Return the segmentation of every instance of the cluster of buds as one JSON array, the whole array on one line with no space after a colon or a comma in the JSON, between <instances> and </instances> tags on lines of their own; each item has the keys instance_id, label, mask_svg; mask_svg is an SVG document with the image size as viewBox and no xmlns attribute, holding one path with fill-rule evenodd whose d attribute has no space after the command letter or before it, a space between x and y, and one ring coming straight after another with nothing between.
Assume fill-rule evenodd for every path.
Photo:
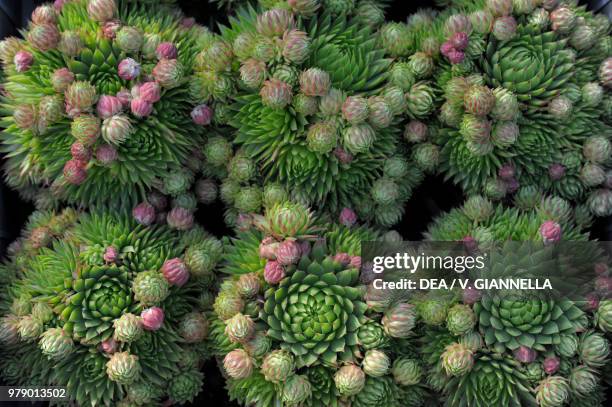
<instances>
[{"instance_id":1,"label":"cluster of buds","mask_svg":"<svg viewBox=\"0 0 612 407\"><path fill-rule=\"evenodd\" d=\"M302 256L307 256L311 250L311 245L307 240L301 241L291 238L279 241L272 237L268 236L261 241L259 248L259 256L267 261L264 270L264 278L267 283L272 285L276 285L285 277L286 273L285 268L298 263ZM349 267L361 269L361 256L352 256L346 253L338 253L332 258L345 267Z\"/></svg>"},{"instance_id":2,"label":"cluster of buds","mask_svg":"<svg viewBox=\"0 0 612 407\"><path fill-rule=\"evenodd\" d=\"M259 253L260 257L268 260L264 268L264 278L266 282L273 285L278 284L285 276L285 266L289 266L298 262L302 255L307 255L311 247L308 242L299 243L296 239L287 239L281 242L271 237L266 237L261 242L259 248Z\"/></svg>"},{"instance_id":3,"label":"cluster of buds","mask_svg":"<svg viewBox=\"0 0 612 407\"><path fill-rule=\"evenodd\" d=\"M146 201L134 207L132 211L132 215L137 222L143 225L148 226L154 223L161 224L165 224L174 229L184 231L192 228L194 224L194 215L192 210L176 205L167 212L164 212L165 207L156 207L152 204ZM181 274L173 284L180 285L184 276Z\"/></svg>"},{"instance_id":4,"label":"cluster of buds","mask_svg":"<svg viewBox=\"0 0 612 407\"><path fill-rule=\"evenodd\" d=\"M463 62L465 58L465 49L467 48L469 41L469 35L465 32L456 32L452 34L451 39L449 39L441 45L440 50L441 54L447 58L452 64L459 64Z\"/></svg>"}]
</instances>

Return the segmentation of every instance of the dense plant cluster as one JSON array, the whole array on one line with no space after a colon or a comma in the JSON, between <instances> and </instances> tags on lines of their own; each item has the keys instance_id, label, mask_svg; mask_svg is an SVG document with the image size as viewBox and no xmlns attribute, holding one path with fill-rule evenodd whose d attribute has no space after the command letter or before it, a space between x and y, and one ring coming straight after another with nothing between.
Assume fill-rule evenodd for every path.
<instances>
[{"instance_id":1,"label":"dense plant cluster","mask_svg":"<svg viewBox=\"0 0 612 407\"><path fill-rule=\"evenodd\" d=\"M594 243L593 226L612 213L612 45L609 20L572 0L441 0L399 22L386 20L388 0L211 0L227 18L206 28L182 13L176 0L58 0L37 7L20 36L0 41L0 146L6 183L37 207L0 267L0 379L10 386L66 386L71 406L166 406L192 403L200 392L212 393L201 371L204 361L217 362L229 400L246 407L603 406L612 380L612 279L606 246ZM407 230L391 228L426 214L405 212L409 199L427 200L428 183L437 178L456 185L463 203L435 217L424 230L413 255L441 244L466 256L488 255L488 278L548 276L563 292L480 289L474 283L480 272L467 270L467 286L434 291L381 288L364 242L396 247ZM196 216L199 205L218 202L224 217L218 220L208 211ZM415 276L395 268L384 273L385 280L397 283ZM437 279L445 279L441 266L422 271ZM221 223L228 225L218 238L206 232Z\"/></svg>"},{"instance_id":2,"label":"dense plant cluster","mask_svg":"<svg viewBox=\"0 0 612 407\"><path fill-rule=\"evenodd\" d=\"M178 403L192 400L202 386L202 374L198 371L199 363L210 355L203 341L208 332L208 321L204 313L208 305L205 294L214 284L213 269L221 254L222 244L199 227L185 233L175 232L165 226L146 227L138 224L129 216L104 213L81 214L69 208L60 213L37 212L32 216L24 236L11 247L10 261L3 266L2 311L2 370L4 379L11 385L55 384L66 387L71 399L82 405L113 405L121 403L151 406L165 396Z\"/></svg>"}]
</instances>

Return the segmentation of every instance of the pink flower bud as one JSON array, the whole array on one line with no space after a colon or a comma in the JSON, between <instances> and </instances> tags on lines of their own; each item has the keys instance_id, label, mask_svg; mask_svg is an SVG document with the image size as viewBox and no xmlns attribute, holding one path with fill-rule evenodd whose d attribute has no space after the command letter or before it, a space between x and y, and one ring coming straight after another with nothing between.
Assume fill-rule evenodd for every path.
<instances>
[{"instance_id":1,"label":"pink flower bud","mask_svg":"<svg viewBox=\"0 0 612 407\"><path fill-rule=\"evenodd\" d=\"M119 63L118 68L118 74L121 79L128 80L132 80L136 78L140 75L141 70L140 65L138 62L131 58L125 58Z\"/></svg>"},{"instance_id":2,"label":"pink flower bud","mask_svg":"<svg viewBox=\"0 0 612 407\"><path fill-rule=\"evenodd\" d=\"M426 124L420 121L416 120L412 120L405 126L404 137L409 142L417 143L426 140L428 132L428 128Z\"/></svg>"},{"instance_id":3,"label":"pink flower bud","mask_svg":"<svg viewBox=\"0 0 612 407\"><path fill-rule=\"evenodd\" d=\"M271 237L265 237L259 246L259 257L271 260L276 260L276 252L280 244Z\"/></svg>"},{"instance_id":4,"label":"pink flower bud","mask_svg":"<svg viewBox=\"0 0 612 407\"><path fill-rule=\"evenodd\" d=\"M65 165L63 170L63 174L67 182L74 185L80 185L86 180L87 176L86 163L80 160L70 159Z\"/></svg>"},{"instance_id":5,"label":"pink flower bud","mask_svg":"<svg viewBox=\"0 0 612 407\"><path fill-rule=\"evenodd\" d=\"M608 267L606 263L603 263L599 262L594 265L594 270L595 272L598 276L607 275L608 271Z\"/></svg>"},{"instance_id":6,"label":"pink flower bud","mask_svg":"<svg viewBox=\"0 0 612 407\"><path fill-rule=\"evenodd\" d=\"M333 258L334 261L338 262L343 265L341 266L346 266L350 264L351 260L351 256L346 253L337 253Z\"/></svg>"},{"instance_id":7,"label":"pink flower bud","mask_svg":"<svg viewBox=\"0 0 612 407\"><path fill-rule=\"evenodd\" d=\"M514 178L515 172L514 166L512 164L506 163L508 164L504 164L498 171L498 174L500 178L506 181L508 181Z\"/></svg>"},{"instance_id":8,"label":"pink flower bud","mask_svg":"<svg viewBox=\"0 0 612 407\"><path fill-rule=\"evenodd\" d=\"M114 339L110 338L110 339L103 341L100 345L102 351L108 354L112 354L117 351L118 345L118 344Z\"/></svg>"},{"instance_id":9,"label":"pink flower bud","mask_svg":"<svg viewBox=\"0 0 612 407\"><path fill-rule=\"evenodd\" d=\"M139 118L143 118L148 117L152 113L153 109L153 104L144 100L145 99L138 98L132 100L130 105L132 114Z\"/></svg>"},{"instance_id":10,"label":"pink flower bud","mask_svg":"<svg viewBox=\"0 0 612 407\"><path fill-rule=\"evenodd\" d=\"M61 68L54 71L51 78L51 82L53 87L55 91L60 92L64 92L74 81L75 77L73 73L66 68Z\"/></svg>"},{"instance_id":11,"label":"pink flower bud","mask_svg":"<svg viewBox=\"0 0 612 407\"><path fill-rule=\"evenodd\" d=\"M61 10L64 5L65 4L69 2L71 0L55 0L54 2L54 6L57 11L61 11Z\"/></svg>"},{"instance_id":12,"label":"pink flower bud","mask_svg":"<svg viewBox=\"0 0 612 407\"><path fill-rule=\"evenodd\" d=\"M156 55L158 59L176 59L178 56L178 51L176 47L173 43L169 42L160 43L156 49Z\"/></svg>"},{"instance_id":13,"label":"pink flower bud","mask_svg":"<svg viewBox=\"0 0 612 407\"><path fill-rule=\"evenodd\" d=\"M193 122L196 124L204 126L210 124L214 114L212 109L206 105L202 104L202 105L197 106L192 110L191 115Z\"/></svg>"},{"instance_id":14,"label":"pink flower bud","mask_svg":"<svg viewBox=\"0 0 612 407\"><path fill-rule=\"evenodd\" d=\"M516 178L511 178L508 180L504 181L504 183L506 187L506 191L509 195L515 192L519 189L520 185L520 184Z\"/></svg>"},{"instance_id":15,"label":"pink flower bud","mask_svg":"<svg viewBox=\"0 0 612 407\"><path fill-rule=\"evenodd\" d=\"M152 307L142 311L141 314L142 321L142 325L145 330L151 331L155 331L160 329L163 324L164 320L164 313L162 309L158 307Z\"/></svg>"},{"instance_id":16,"label":"pink flower bud","mask_svg":"<svg viewBox=\"0 0 612 407\"><path fill-rule=\"evenodd\" d=\"M555 243L561 240L562 234L562 230L560 225L553 221L549 220L544 222L541 226L539 231L545 245Z\"/></svg>"},{"instance_id":17,"label":"pink flower bud","mask_svg":"<svg viewBox=\"0 0 612 407\"><path fill-rule=\"evenodd\" d=\"M174 207L168 214L166 218L167 223L171 228L183 231L190 229L194 225L194 220L193 213L185 208L179 207Z\"/></svg>"},{"instance_id":18,"label":"pink flower bud","mask_svg":"<svg viewBox=\"0 0 612 407\"><path fill-rule=\"evenodd\" d=\"M278 284L285 276L285 271L282 265L276 261L271 260L266 263L264 270L264 278L266 282L272 285Z\"/></svg>"},{"instance_id":19,"label":"pink flower bud","mask_svg":"<svg viewBox=\"0 0 612 407\"><path fill-rule=\"evenodd\" d=\"M477 289L471 286L465 288L462 293L462 300L464 304L470 305L474 304L480 300L482 296L482 293Z\"/></svg>"},{"instance_id":20,"label":"pink flower bud","mask_svg":"<svg viewBox=\"0 0 612 407\"><path fill-rule=\"evenodd\" d=\"M549 168L549 176L551 180L556 181L562 179L565 174L565 167L561 164L557 163L553 163Z\"/></svg>"},{"instance_id":21,"label":"pink flower bud","mask_svg":"<svg viewBox=\"0 0 612 407\"><path fill-rule=\"evenodd\" d=\"M115 38L117 33L121 27L120 21L116 20L111 20L106 22L105 22L102 29L104 37L108 39L113 39Z\"/></svg>"},{"instance_id":22,"label":"pink flower bud","mask_svg":"<svg viewBox=\"0 0 612 407\"><path fill-rule=\"evenodd\" d=\"M96 150L95 154L98 161L103 165L108 165L116 161L118 157L118 153L116 149L112 146L108 144L101 144Z\"/></svg>"},{"instance_id":23,"label":"pink flower bud","mask_svg":"<svg viewBox=\"0 0 612 407\"><path fill-rule=\"evenodd\" d=\"M515 359L523 363L530 363L534 361L537 355L536 351L532 349L525 346L520 346L519 348L514 351L514 355Z\"/></svg>"},{"instance_id":24,"label":"pink flower bud","mask_svg":"<svg viewBox=\"0 0 612 407\"><path fill-rule=\"evenodd\" d=\"M462 51L453 50L449 52L447 57L452 64L459 64L463 62L465 57L465 55Z\"/></svg>"},{"instance_id":25,"label":"pink flower bud","mask_svg":"<svg viewBox=\"0 0 612 407\"><path fill-rule=\"evenodd\" d=\"M106 263L116 263L116 262L118 258L118 253L117 249L113 246L108 246L105 250L103 257L103 258Z\"/></svg>"},{"instance_id":26,"label":"pink flower bud","mask_svg":"<svg viewBox=\"0 0 612 407\"><path fill-rule=\"evenodd\" d=\"M449 54L453 51L457 51L456 50L453 45L450 41L445 41L440 47L440 51L442 55L448 58Z\"/></svg>"},{"instance_id":27,"label":"pink flower bud","mask_svg":"<svg viewBox=\"0 0 612 407\"><path fill-rule=\"evenodd\" d=\"M310 254L311 250L311 246L309 242L307 241L303 241L299 243L301 255L303 256L307 256Z\"/></svg>"},{"instance_id":28,"label":"pink flower bud","mask_svg":"<svg viewBox=\"0 0 612 407\"><path fill-rule=\"evenodd\" d=\"M279 244L278 248L276 252L276 260L282 265L289 265L297 263L299 260L301 255L300 248L297 242L293 240L285 240Z\"/></svg>"},{"instance_id":29,"label":"pink flower bud","mask_svg":"<svg viewBox=\"0 0 612 407\"><path fill-rule=\"evenodd\" d=\"M152 224L155 219L155 208L147 202L142 202L133 209L132 214L135 220L140 224L147 226Z\"/></svg>"},{"instance_id":30,"label":"pink flower bud","mask_svg":"<svg viewBox=\"0 0 612 407\"><path fill-rule=\"evenodd\" d=\"M590 311L594 311L598 309L599 305L599 296L595 293L588 293L585 297L585 306L586 310Z\"/></svg>"},{"instance_id":31,"label":"pink flower bud","mask_svg":"<svg viewBox=\"0 0 612 407\"><path fill-rule=\"evenodd\" d=\"M347 227L350 227L354 225L357 221L357 215L352 209L348 208L343 208L339 216L339 222L343 225Z\"/></svg>"},{"instance_id":32,"label":"pink flower bud","mask_svg":"<svg viewBox=\"0 0 612 407\"><path fill-rule=\"evenodd\" d=\"M131 94L128 90L124 89L123 89L118 92L117 92L116 96L121 102L124 108L126 108L131 105L130 104L132 99Z\"/></svg>"},{"instance_id":33,"label":"pink flower bud","mask_svg":"<svg viewBox=\"0 0 612 407\"><path fill-rule=\"evenodd\" d=\"M140 87L143 85L141 84L137 84L133 85L130 91L131 98L132 100L135 99L140 98Z\"/></svg>"},{"instance_id":34,"label":"pink flower bud","mask_svg":"<svg viewBox=\"0 0 612 407\"><path fill-rule=\"evenodd\" d=\"M557 372L560 366L560 361L557 357L553 356L550 356L545 358L542 364L543 370L544 370L546 374L551 375Z\"/></svg>"},{"instance_id":35,"label":"pink flower bud","mask_svg":"<svg viewBox=\"0 0 612 407\"><path fill-rule=\"evenodd\" d=\"M172 258L174 259L166 260L164 263L161 270L164 276L169 283L176 286L180 287L184 285L189 279L190 275L186 265L181 259L177 258Z\"/></svg>"},{"instance_id":36,"label":"pink flower bud","mask_svg":"<svg viewBox=\"0 0 612 407\"><path fill-rule=\"evenodd\" d=\"M102 95L99 100L97 106L97 115L104 119L111 117L121 112L123 108L123 105L120 99L114 96Z\"/></svg>"},{"instance_id":37,"label":"pink flower bud","mask_svg":"<svg viewBox=\"0 0 612 407\"><path fill-rule=\"evenodd\" d=\"M74 142L71 146L71 154L74 159L80 161L84 162L88 162L91 158L92 154L91 150L81 142Z\"/></svg>"},{"instance_id":38,"label":"pink flower bud","mask_svg":"<svg viewBox=\"0 0 612 407\"><path fill-rule=\"evenodd\" d=\"M185 28L190 28L194 26L196 22L195 18L191 17L187 18L183 18L181 21L181 26Z\"/></svg>"},{"instance_id":39,"label":"pink flower bud","mask_svg":"<svg viewBox=\"0 0 612 407\"><path fill-rule=\"evenodd\" d=\"M33 56L30 52L24 51L19 51L14 56L14 60L15 67L18 72L24 72L30 69L30 68L33 63Z\"/></svg>"},{"instance_id":40,"label":"pink flower bud","mask_svg":"<svg viewBox=\"0 0 612 407\"><path fill-rule=\"evenodd\" d=\"M452 36L450 40L450 42L454 48L458 51L463 51L467 48L469 40L469 39L468 35L464 32L455 32Z\"/></svg>"},{"instance_id":41,"label":"pink flower bud","mask_svg":"<svg viewBox=\"0 0 612 407\"><path fill-rule=\"evenodd\" d=\"M595 290L599 293L601 293L606 298L608 294L612 292L612 279L606 276L601 276L595 279Z\"/></svg>"},{"instance_id":42,"label":"pink flower bud","mask_svg":"<svg viewBox=\"0 0 612 407\"><path fill-rule=\"evenodd\" d=\"M361 256L351 256L351 259L349 265L357 269L361 269L362 265L362 260Z\"/></svg>"},{"instance_id":43,"label":"pink flower bud","mask_svg":"<svg viewBox=\"0 0 612 407\"><path fill-rule=\"evenodd\" d=\"M150 103L155 103L159 101L161 97L161 88L158 83L154 82L145 82L138 88L139 96L142 99Z\"/></svg>"},{"instance_id":44,"label":"pink flower bud","mask_svg":"<svg viewBox=\"0 0 612 407\"><path fill-rule=\"evenodd\" d=\"M344 148L340 147L336 147L338 148L334 149L334 154L342 164L348 164L352 162L353 158L352 154L347 151Z\"/></svg>"}]
</instances>

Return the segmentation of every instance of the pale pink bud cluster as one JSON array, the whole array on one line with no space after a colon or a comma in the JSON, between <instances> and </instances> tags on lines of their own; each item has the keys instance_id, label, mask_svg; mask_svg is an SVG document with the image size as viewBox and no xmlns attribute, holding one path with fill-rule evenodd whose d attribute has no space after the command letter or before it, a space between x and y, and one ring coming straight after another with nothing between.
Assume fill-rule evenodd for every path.
<instances>
[{"instance_id":1,"label":"pale pink bud cluster","mask_svg":"<svg viewBox=\"0 0 612 407\"><path fill-rule=\"evenodd\" d=\"M556 181L562 179L565 174L565 168L562 164L558 163L553 163L549 168L549 176L552 181Z\"/></svg>"},{"instance_id":2,"label":"pale pink bud cluster","mask_svg":"<svg viewBox=\"0 0 612 407\"><path fill-rule=\"evenodd\" d=\"M63 170L63 174L66 181L71 184L75 185L79 185L83 183L87 177L86 162L74 159L70 159L65 165Z\"/></svg>"},{"instance_id":3,"label":"pale pink bud cluster","mask_svg":"<svg viewBox=\"0 0 612 407\"><path fill-rule=\"evenodd\" d=\"M133 115L139 118L144 118L149 116L153 111L153 104L141 98L136 98L131 101L130 105L131 111Z\"/></svg>"},{"instance_id":4,"label":"pale pink bud cluster","mask_svg":"<svg viewBox=\"0 0 612 407\"><path fill-rule=\"evenodd\" d=\"M498 175L502 180L507 181L511 180L514 178L515 174L515 169L513 165L511 164L504 164L498 171Z\"/></svg>"},{"instance_id":5,"label":"pale pink bud cluster","mask_svg":"<svg viewBox=\"0 0 612 407\"><path fill-rule=\"evenodd\" d=\"M177 258L172 258L174 259L166 260L164 263L161 270L163 275L170 284L180 287L184 285L189 279L190 275L186 265L181 259Z\"/></svg>"},{"instance_id":6,"label":"pale pink bud cluster","mask_svg":"<svg viewBox=\"0 0 612 407\"><path fill-rule=\"evenodd\" d=\"M97 115L104 119L111 117L119 113L123 110L123 104L121 100L115 96L106 95L102 95L99 100L97 106Z\"/></svg>"},{"instance_id":7,"label":"pale pink bud cluster","mask_svg":"<svg viewBox=\"0 0 612 407\"><path fill-rule=\"evenodd\" d=\"M140 75L141 69L140 64L132 58L125 58L119 63L118 68L118 74L121 79L128 80L132 80L136 78Z\"/></svg>"},{"instance_id":8,"label":"pale pink bud cluster","mask_svg":"<svg viewBox=\"0 0 612 407\"><path fill-rule=\"evenodd\" d=\"M276 253L276 260L282 265L289 265L297 263L299 261L301 254L300 245L294 240L285 240L279 244Z\"/></svg>"},{"instance_id":9,"label":"pale pink bud cluster","mask_svg":"<svg viewBox=\"0 0 612 407\"><path fill-rule=\"evenodd\" d=\"M147 309L146 309L141 312L142 326L145 330L151 331L155 331L161 328L163 324L164 320L164 313L162 309L158 307L152 307Z\"/></svg>"},{"instance_id":10,"label":"pale pink bud cluster","mask_svg":"<svg viewBox=\"0 0 612 407\"><path fill-rule=\"evenodd\" d=\"M169 211L166 220L167 224L172 228L183 231L189 229L193 226L194 222L193 212L181 207L175 207Z\"/></svg>"},{"instance_id":11,"label":"pale pink bud cluster","mask_svg":"<svg viewBox=\"0 0 612 407\"><path fill-rule=\"evenodd\" d=\"M551 375L557 372L560 366L560 361L557 357L553 356L550 356L545 358L542 364L543 369L546 374Z\"/></svg>"},{"instance_id":12,"label":"pale pink bud cluster","mask_svg":"<svg viewBox=\"0 0 612 407\"><path fill-rule=\"evenodd\" d=\"M523 363L529 363L533 362L536 358L537 354L535 350L532 349L525 346L521 346L514 351L514 355L515 359Z\"/></svg>"},{"instance_id":13,"label":"pale pink bud cluster","mask_svg":"<svg viewBox=\"0 0 612 407\"><path fill-rule=\"evenodd\" d=\"M465 49L467 48L469 41L469 37L467 33L463 32L456 32L452 34L450 39L445 42L441 45L440 50L441 54L447 58L452 64L458 64L462 62L465 58Z\"/></svg>"},{"instance_id":14,"label":"pale pink bud cluster","mask_svg":"<svg viewBox=\"0 0 612 407\"><path fill-rule=\"evenodd\" d=\"M114 39L121 26L120 22L117 20L112 20L104 23L102 29L103 34L105 38L110 39Z\"/></svg>"},{"instance_id":15,"label":"pale pink bud cluster","mask_svg":"<svg viewBox=\"0 0 612 407\"><path fill-rule=\"evenodd\" d=\"M150 225L154 222L156 217L155 208L147 202L142 202L135 207L132 212L133 217L138 223L146 226Z\"/></svg>"},{"instance_id":16,"label":"pale pink bud cluster","mask_svg":"<svg viewBox=\"0 0 612 407\"><path fill-rule=\"evenodd\" d=\"M30 69L30 68L33 63L33 56L30 52L26 51L19 51L15 54L14 59L15 69L19 72L24 72Z\"/></svg>"},{"instance_id":17,"label":"pale pink bud cluster","mask_svg":"<svg viewBox=\"0 0 612 407\"><path fill-rule=\"evenodd\" d=\"M112 354L117 351L118 347L118 343L112 338L109 339L104 341L100 344L100 349L101 347L102 351L108 354Z\"/></svg>"},{"instance_id":18,"label":"pale pink bud cluster","mask_svg":"<svg viewBox=\"0 0 612 407\"><path fill-rule=\"evenodd\" d=\"M138 97L143 100L149 103L155 103L159 101L161 97L161 88L159 84L153 81L149 81L142 84L138 86Z\"/></svg>"},{"instance_id":19,"label":"pale pink bud cluster","mask_svg":"<svg viewBox=\"0 0 612 407\"><path fill-rule=\"evenodd\" d=\"M104 261L107 263L116 263L118 259L118 253L117 249L113 246L108 246L105 250L103 257Z\"/></svg>"},{"instance_id":20,"label":"pale pink bud cluster","mask_svg":"<svg viewBox=\"0 0 612 407\"><path fill-rule=\"evenodd\" d=\"M337 254L333 256L333 260L339 263L343 266L345 267L349 265L351 261L351 256L347 253L337 253Z\"/></svg>"},{"instance_id":21,"label":"pale pink bud cluster","mask_svg":"<svg viewBox=\"0 0 612 407\"><path fill-rule=\"evenodd\" d=\"M351 208L343 208L340 213L339 218L339 222L343 225L347 227L350 227L354 225L357 221L358 220L357 215Z\"/></svg>"},{"instance_id":22,"label":"pale pink bud cluster","mask_svg":"<svg viewBox=\"0 0 612 407\"><path fill-rule=\"evenodd\" d=\"M599 305L599 296L595 293L587 293L585 297L585 308L589 311L594 311L598 309Z\"/></svg>"},{"instance_id":23,"label":"pale pink bud cluster","mask_svg":"<svg viewBox=\"0 0 612 407\"><path fill-rule=\"evenodd\" d=\"M118 153L116 149L112 146L108 144L103 144L98 146L95 153L96 159L103 165L107 165L111 164L116 161L118 157Z\"/></svg>"},{"instance_id":24,"label":"pale pink bud cluster","mask_svg":"<svg viewBox=\"0 0 612 407\"><path fill-rule=\"evenodd\" d=\"M345 149L339 146L334 149L334 154L342 164L350 164L353 160L353 155Z\"/></svg>"},{"instance_id":25,"label":"pale pink bud cluster","mask_svg":"<svg viewBox=\"0 0 612 407\"><path fill-rule=\"evenodd\" d=\"M471 286L470 286L463 290L462 297L463 303L468 305L472 305L479 301L482 297L482 293L477 289Z\"/></svg>"},{"instance_id":26,"label":"pale pink bud cluster","mask_svg":"<svg viewBox=\"0 0 612 407\"><path fill-rule=\"evenodd\" d=\"M71 156L76 160L84 162L88 162L92 157L92 153L89 147L85 146L82 142L74 142L71 146Z\"/></svg>"},{"instance_id":27,"label":"pale pink bud cluster","mask_svg":"<svg viewBox=\"0 0 612 407\"><path fill-rule=\"evenodd\" d=\"M204 104L196 106L191 113L191 117L194 123L201 126L205 126L210 124L212 120L214 113L212 109L208 106Z\"/></svg>"},{"instance_id":28,"label":"pale pink bud cluster","mask_svg":"<svg viewBox=\"0 0 612 407\"><path fill-rule=\"evenodd\" d=\"M276 252L278 248L279 243L271 237L266 237L261 241L259 248L259 253L260 257L271 260L276 260Z\"/></svg>"},{"instance_id":29,"label":"pale pink bud cluster","mask_svg":"<svg viewBox=\"0 0 612 407\"><path fill-rule=\"evenodd\" d=\"M176 59L178 56L178 49L173 43L169 42L164 42L159 44L155 51L156 55L159 60L164 59Z\"/></svg>"},{"instance_id":30,"label":"pale pink bud cluster","mask_svg":"<svg viewBox=\"0 0 612 407\"><path fill-rule=\"evenodd\" d=\"M285 271L283 266L278 262L274 260L269 260L266 264L264 268L264 278L266 282L272 285L278 284L285 276Z\"/></svg>"},{"instance_id":31,"label":"pale pink bud cluster","mask_svg":"<svg viewBox=\"0 0 612 407\"><path fill-rule=\"evenodd\" d=\"M549 220L544 222L541 226L539 231L544 243L547 245L550 244L555 243L561 240L562 233L562 229L560 225L553 221Z\"/></svg>"}]
</instances>

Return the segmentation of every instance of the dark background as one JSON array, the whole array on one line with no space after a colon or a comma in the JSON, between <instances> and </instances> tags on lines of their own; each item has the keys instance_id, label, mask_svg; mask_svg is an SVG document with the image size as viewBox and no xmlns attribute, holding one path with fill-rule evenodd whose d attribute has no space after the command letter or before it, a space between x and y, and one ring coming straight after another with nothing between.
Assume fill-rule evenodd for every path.
<instances>
[{"instance_id":1,"label":"dark background","mask_svg":"<svg viewBox=\"0 0 612 407\"><path fill-rule=\"evenodd\" d=\"M446 182L440 177L428 176L418 189L414 191L412 199L408 202L404 219L397 229L406 240L420 240L428 224L439 214L461 204L463 200L461 191L450 182ZM32 204L22 201L17 193L9 189L0 178L0 258L4 255L6 246L19 236L20 231L33 209ZM0 39L10 35L16 35L19 28L25 26L34 7L46 1L40 0L0 0ZM223 381L214 361L210 361L202 368L206 376L203 391L192 405L215 405L233 407L238 405L228 401ZM218 10L216 5L203 0L179 0L179 4L187 16L195 17L199 23L214 29L216 22L222 23L228 20L224 10ZM232 233L223 223L223 207L219 203L199 210L196 217L209 231L219 236ZM395 0L387 12L387 19L405 22L408 15L423 7L430 7L434 5L433 0ZM592 232L592 237L601 240L612 240L612 223L609 218L597 220ZM612 0L580 1L588 4L590 9L612 15ZM0 407L17 406L21 403L0 402ZM27 402L20 405L33 405ZM46 404L38 403L41 407Z\"/></svg>"}]
</instances>

